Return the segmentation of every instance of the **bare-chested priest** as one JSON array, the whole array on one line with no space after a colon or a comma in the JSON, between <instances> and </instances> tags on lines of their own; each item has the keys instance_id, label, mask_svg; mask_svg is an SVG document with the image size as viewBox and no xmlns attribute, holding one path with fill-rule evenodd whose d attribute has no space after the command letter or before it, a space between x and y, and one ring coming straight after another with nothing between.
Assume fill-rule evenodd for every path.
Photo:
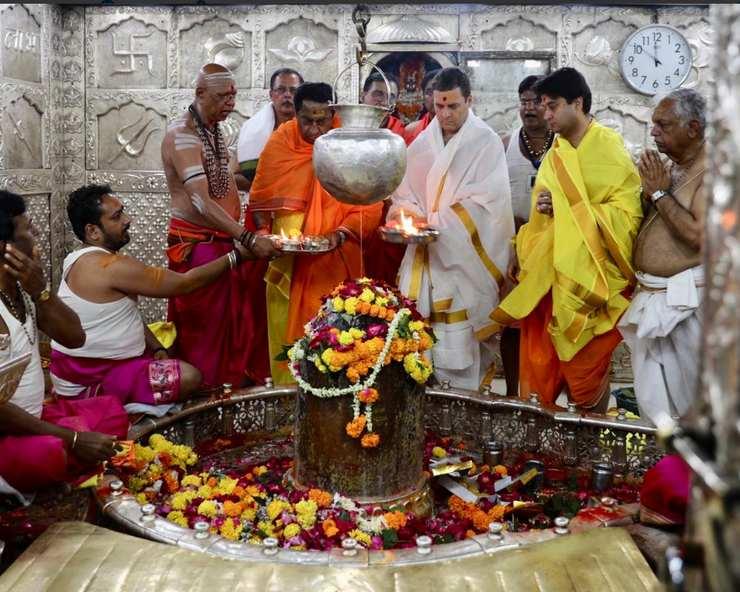
<instances>
[{"instance_id":1,"label":"bare-chested priest","mask_svg":"<svg viewBox=\"0 0 740 592\"><path fill-rule=\"evenodd\" d=\"M206 64L199 72L196 82L195 99L186 112L170 125L162 144L162 158L171 198L171 216L167 253L171 270L183 272L218 258L233 249L234 240L239 241L258 258L268 258L280 256L271 239L248 231L240 223L240 205L234 173L237 169L236 159L230 158L218 124L229 116L234 109L237 90L233 76L227 68L217 64ZM206 386L224 383L241 384L245 377L248 351L245 345L253 336L252 308L246 303L250 296L247 292L248 278L244 276L243 267L222 275L217 282L187 295L172 297L169 302L169 317L177 326L179 356L201 370Z\"/></svg>"},{"instance_id":2,"label":"bare-chested priest","mask_svg":"<svg viewBox=\"0 0 740 592\"><path fill-rule=\"evenodd\" d=\"M631 350L636 395L641 414L654 422L661 414L684 415L693 401L698 378L701 323L699 311L703 295L704 278L701 253L706 203L704 176L706 164L705 136L706 102L700 94L690 89L679 89L662 98L653 112L651 133L659 152L669 157L670 165L663 164L657 151L645 149L638 165L647 211L636 241L634 259L638 288L631 304L619 324L619 328Z\"/></svg>"}]
</instances>

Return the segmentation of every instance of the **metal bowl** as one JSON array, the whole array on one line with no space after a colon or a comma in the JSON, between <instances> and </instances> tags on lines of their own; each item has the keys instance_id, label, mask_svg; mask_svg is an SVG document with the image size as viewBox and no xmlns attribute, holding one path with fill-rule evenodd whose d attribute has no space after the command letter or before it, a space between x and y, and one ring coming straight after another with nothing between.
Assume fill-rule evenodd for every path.
<instances>
[{"instance_id":1,"label":"metal bowl","mask_svg":"<svg viewBox=\"0 0 740 592\"><path fill-rule=\"evenodd\" d=\"M327 252L331 250L329 240L321 236L303 236L299 239L284 238L277 235L272 235L273 241L277 244L279 249L283 252L290 253L298 253L317 254Z\"/></svg>"},{"instance_id":2,"label":"metal bowl","mask_svg":"<svg viewBox=\"0 0 740 592\"><path fill-rule=\"evenodd\" d=\"M330 106L336 111L340 118L341 122L341 127L345 129L380 129L381 125L388 114L388 110L382 107L363 104L335 104Z\"/></svg>"},{"instance_id":3,"label":"metal bowl","mask_svg":"<svg viewBox=\"0 0 740 592\"><path fill-rule=\"evenodd\" d=\"M386 242L402 244L428 244L437 240L441 233L435 228L427 226L418 228L419 234L410 234L397 227L382 226L378 228L381 238Z\"/></svg>"}]
</instances>

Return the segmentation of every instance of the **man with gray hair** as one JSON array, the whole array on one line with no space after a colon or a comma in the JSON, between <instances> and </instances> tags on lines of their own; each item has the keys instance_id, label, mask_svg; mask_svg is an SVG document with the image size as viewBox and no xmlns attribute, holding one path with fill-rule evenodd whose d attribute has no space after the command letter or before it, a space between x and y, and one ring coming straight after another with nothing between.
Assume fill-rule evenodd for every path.
<instances>
[{"instance_id":1,"label":"man with gray hair","mask_svg":"<svg viewBox=\"0 0 740 592\"><path fill-rule=\"evenodd\" d=\"M692 89L679 89L668 94L659 101L653 113L651 133L659 152L667 156L671 164L664 164L657 151L645 149L637 166L641 177L646 214L636 241L634 263L638 285L632 303L618 325L631 351L636 395L641 414L654 422L662 415L680 416L687 412L695 396L698 378L701 324L699 309L702 300L704 281L701 252L707 198L704 189L706 104L703 97Z\"/></svg>"}]
</instances>

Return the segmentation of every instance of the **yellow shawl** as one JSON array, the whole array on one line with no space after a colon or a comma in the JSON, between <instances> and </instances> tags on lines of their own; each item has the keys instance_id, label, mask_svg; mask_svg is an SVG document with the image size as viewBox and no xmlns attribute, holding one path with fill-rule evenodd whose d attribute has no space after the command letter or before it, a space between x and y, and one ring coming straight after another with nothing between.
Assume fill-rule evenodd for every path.
<instances>
[{"instance_id":1,"label":"yellow shawl","mask_svg":"<svg viewBox=\"0 0 740 592\"><path fill-rule=\"evenodd\" d=\"M527 316L548 292L552 291L553 315L549 333L560 360L568 361L594 337L612 330L629 303L622 292L634 283L632 248L642 217L640 198L640 178L619 134L593 121L577 148L559 136L541 165L532 194L530 221L521 228L516 238L516 248L520 266L519 283L491 314L492 320L504 326ZM552 193L554 216L550 217L536 212L536 195L546 188Z\"/></svg>"}]
</instances>

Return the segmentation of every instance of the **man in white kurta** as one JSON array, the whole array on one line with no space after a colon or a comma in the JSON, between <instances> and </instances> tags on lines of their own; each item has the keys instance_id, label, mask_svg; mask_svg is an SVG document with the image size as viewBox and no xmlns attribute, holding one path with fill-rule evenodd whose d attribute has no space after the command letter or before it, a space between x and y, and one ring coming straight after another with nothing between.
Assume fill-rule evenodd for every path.
<instances>
[{"instance_id":1,"label":"man in white kurta","mask_svg":"<svg viewBox=\"0 0 740 592\"><path fill-rule=\"evenodd\" d=\"M458 388L477 390L493 358L493 348L489 341L495 329L488 315L498 302L508 260L510 240L515 233L504 147L498 135L470 110L470 85L466 75L458 68L446 68L439 73L433 82L436 117L408 148L406 176L393 196L387 219L396 221L402 213L428 223L440 230L440 239L428 245L409 245L399 271L399 287L407 296L416 299L419 311L431 320L438 342L432 351L436 378Z\"/></svg>"}]
</instances>

